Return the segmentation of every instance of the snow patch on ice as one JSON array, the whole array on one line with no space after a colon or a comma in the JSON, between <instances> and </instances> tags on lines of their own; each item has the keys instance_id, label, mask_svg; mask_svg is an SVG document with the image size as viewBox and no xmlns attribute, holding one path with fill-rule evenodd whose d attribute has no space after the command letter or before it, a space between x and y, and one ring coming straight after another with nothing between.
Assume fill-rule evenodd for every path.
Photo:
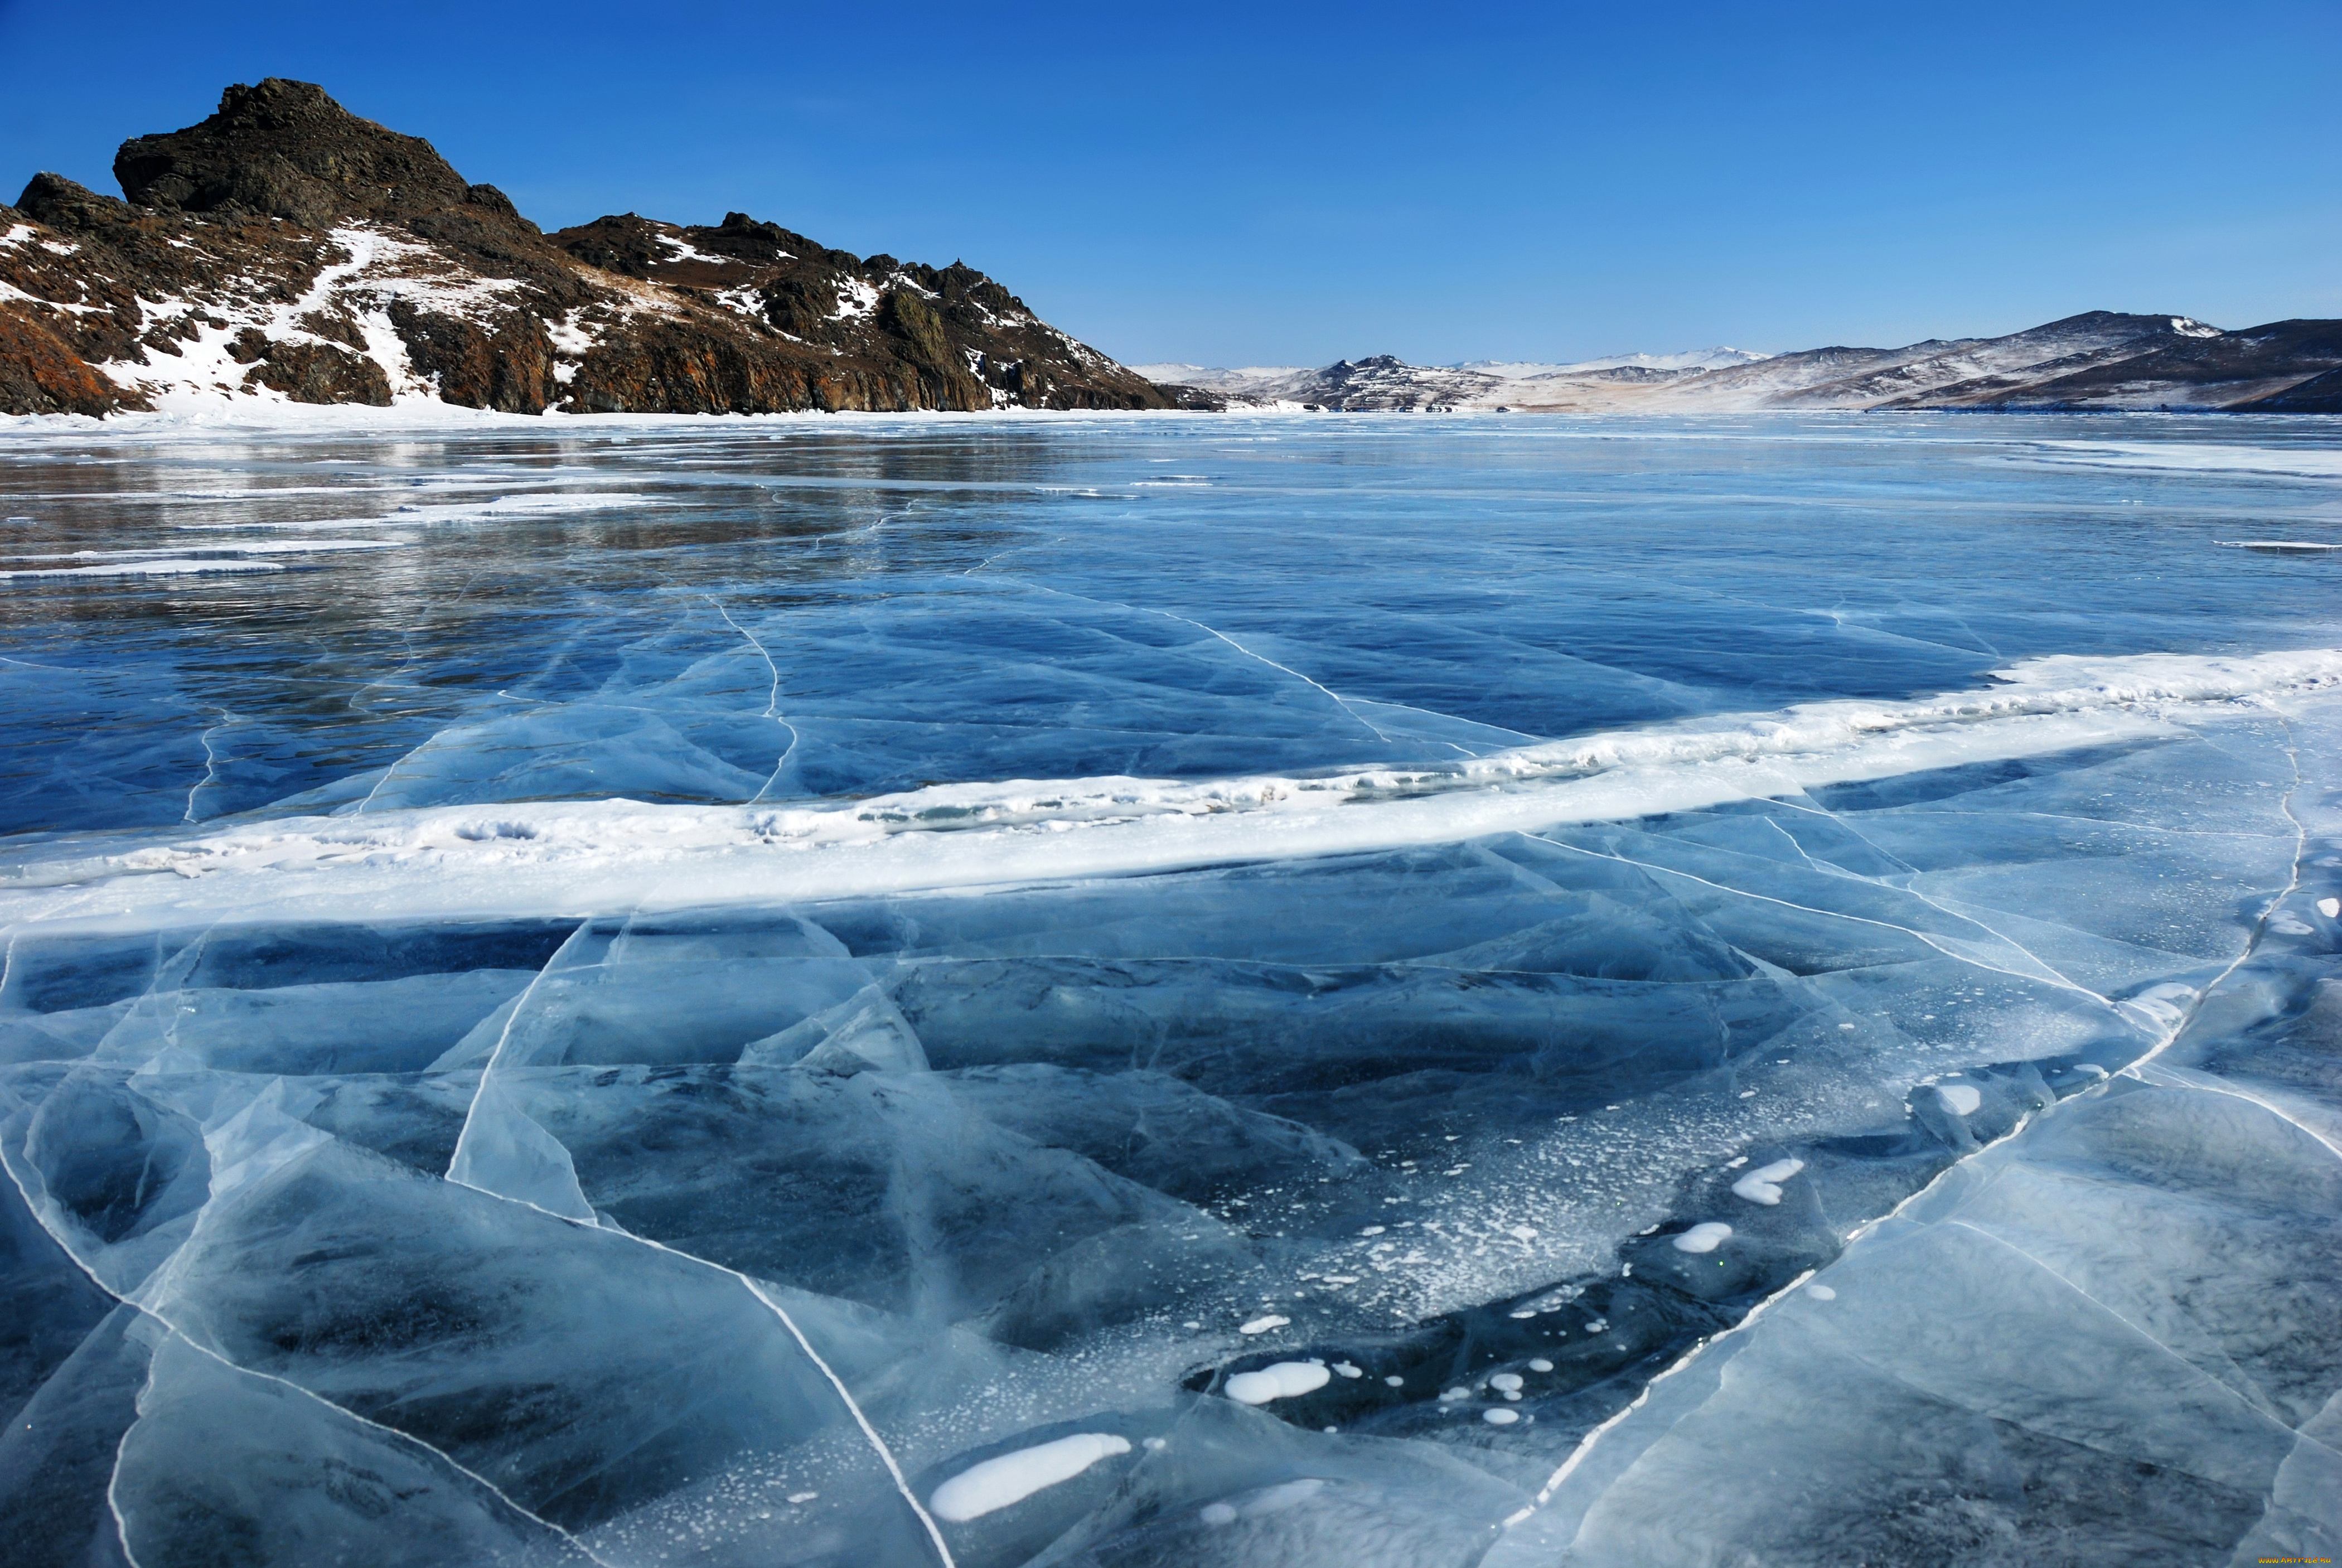
<instances>
[{"instance_id":1,"label":"snow patch on ice","mask_svg":"<svg viewBox=\"0 0 2342 1568\"><path fill-rule=\"evenodd\" d=\"M1733 1183L1732 1190L1736 1195L1749 1202L1769 1206L1778 1204L1782 1195L1781 1183L1803 1169L1804 1161L1794 1158L1785 1158L1747 1173Z\"/></svg>"},{"instance_id":2,"label":"snow patch on ice","mask_svg":"<svg viewBox=\"0 0 2342 1568\"><path fill-rule=\"evenodd\" d=\"M1131 1453L1131 1443L1113 1433L1079 1433L985 1461L943 1483L931 1495L930 1507L936 1516L949 1523L965 1523L1016 1503L1040 1491L1075 1478L1105 1459Z\"/></svg>"},{"instance_id":3,"label":"snow patch on ice","mask_svg":"<svg viewBox=\"0 0 2342 1568\"><path fill-rule=\"evenodd\" d=\"M1267 1367L1229 1376L1224 1389L1228 1399L1247 1405L1260 1405L1277 1399L1299 1396L1326 1386L1331 1380L1331 1372L1323 1363L1312 1362L1280 1362Z\"/></svg>"},{"instance_id":4,"label":"snow patch on ice","mask_svg":"<svg viewBox=\"0 0 2342 1568\"><path fill-rule=\"evenodd\" d=\"M1732 1225L1720 1222L1702 1222L1673 1238L1673 1246L1678 1251L1696 1254L1711 1253L1734 1233Z\"/></svg>"}]
</instances>

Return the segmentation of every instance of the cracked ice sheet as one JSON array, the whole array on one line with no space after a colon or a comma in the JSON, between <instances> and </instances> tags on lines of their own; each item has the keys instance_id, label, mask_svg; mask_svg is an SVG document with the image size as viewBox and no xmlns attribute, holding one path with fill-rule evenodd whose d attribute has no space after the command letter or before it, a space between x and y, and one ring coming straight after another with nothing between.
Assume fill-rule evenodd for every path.
<instances>
[{"instance_id":1,"label":"cracked ice sheet","mask_svg":"<svg viewBox=\"0 0 2342 1568\"><path fill-rule=\"evenodd\" d=\"M2117 1002L2233 959L2243 933L2167 916L2284 881L2293 845L2255 776L2283 754L2277 721L2231 717L2190 740L1912 775L1636 822L1226 870L956 896L876 896L798 906L377 928L236 924L132 936L20 926L8 977L18 1121L1 1147L51 1231L188 1343L431 1450L607 1561L652 1561L662 1543L812 1563L894 1516L905 1562L928 1550L852 1414L868 1419L916 1497L992 1458L1088 1433L1129 1444L1075 1477L941 1532L970 1561L1015 1561L1069 1529L1111 1560L1187 1539L1329 1543L1363 1512L1442 1552L1522 1509L1568 1444L1656 1371L2016 1120L2154 1048L2162 1014ZM2045 862L2032 831L2120 784L2124 832L2184 819L2144 871L2130 852ZM1314 1359L1359 1369L1258 1412L1183 1383ZM575 1413L682 1398L696 1424L606 1435ZM2030 923L1929 891L1987 865ZM1804 1164L1761 1213L1730 1189L1792 1152ZM2122 878L2183 882L2141 924ZM1722 1213L1734 1234L1707 1253L1666 1243ZM1946 1119L1928 1080L1974 1088L1975 1113ZM672 1330L646 1342L619 1327L649 1313Z\"/></svg>"},{"instance_id":2,"label":"cracked ice sheet","mask_svg":"<svg viewBox=\"0 0 2342 1568\"><path fill-rule=\"evenodd\" d=\"M1565 1462L1486 1561L1492 1565L1678 1563L1751 1550L1792 1560L1973 1561L1980 1546L2072 1562L2251 1562L2332 1555L2342 1542L2342 1321L2335 1313L2342 1206L2342 943L2317 902L2342 882L2342 818L2331 803L2342 725L2329 710L2295 714L2282 738L2302 770L2285 804L2290 864L2274 896L2255 906L2256 940L2189 1004L2167 1044L1947 1173L1817 1275L1652 1387L1646 1402Z\"/></svg>"},{"instance_id":3,"label":"cracked ice sheet","mask_svg":"<svg viewBox=\"0 0 2342 1568\"><path fill-rule=\"evenodd\" d=\"M387 1560L408 1540L512 1560L935 1562L917 1509L955 1477L1081 1437L1097 1462L937 1533L959 1563L1471 1563L1570 1515L1577 1484L1686 1463L1615 1428L1536 1510L1581 1438L1651 1385L1651 1410L1747 1350L1648 1379L1818 1267L1832 1295L1792 1293L1717 1347L1754 1346L1807 1302L1870 1313L1862 1353L1892 1366L1915 1298L2015 1326L2007 1342L1955 1327L1911 1381L1975 1445L1985 1499L2101 1478L2107 1430L2131 1431L2161 1480L2124 1547L2192 1562L2219 1530L2244 1546L2314 1543L2332 1354L2312 1295L2271 1293L2267 1267L2321 1281L2316 1169L2250 1129L2320 1129L2331 988L2257 978L2282 943L2307 967L2331 944L2331 868L2255 926L2297 857L2282 790L2296 757L2326 782L2337 749L2314 688L2195 689L1802 744L1757 766L1680 753L1684 733L1746 734L1778 702L1717 703L1671 674L1617 685L1643 706L1580 744L1663 748L1456 786L1457 774L1385 766L1336 808L1202 776L1158 778L1136 824L1120 776L1076 810L1066 768L1011 789L989 776L838 813L830 848L787 851L740 811L535 801L554 753L604 764L625 738L559 714L582 693L652 710L641 749L742 797L771 778L795 678L835 653L790 654L784 614L678 594L654 632L598 602L510 683L550 714L532 732L475 712L408 731L404 773L351 748L343 803L433 778L460 806L270 823L24 848L83 887L17 888L0 999L0 1152L12 1179L8 1289L37 1332L2 1345L28 1431L0 1441L0 1517L14 1541L200 1553L197 1516L294 1561L349 1540ZM972 602L986 627L1156 633L1152 654L1199 652L1188 694L1331 767L1447 698L1356 679L1221 614L1027 614L1045 594ZM2169 1463L2171 1418L2033 1395L2045 1361L2105 1385L2134 1348L2090 1302L2152 1340L2149 1388L2207 1434L2207 1453ZM215 756L175 778L168 821L212 798L278 802L235 738L288 722L261 704L202 715ZM1938 1246L1875 1303L1867 1248L1945 1225L1946 1193L1965 1230L2041 1259L2076 1295ZM1434 734L1459 772L1553 732L1503 704ZM1623 1553L1697 1544L1672 1517L1648 1537L1635 1474L1583 1519ZM2151 1094L2217 1109L2118 1122L2011 1170L2030 1134ZM1859 1543L1941 1455L1872 1443ZM395 639L321 698L428 684L436 654ZM1860 695L1872 712L1939 691L2007 696L2000 625L1958 677ZM417 1498L410 1535L380 1543L356 1471ZM1966 1492L1943 1506L2021 1543L2077 1539L2044 1518L1994 1519ZM1837 1423L1879 1394L1817 1349L1779 1363L1837 1379ZM1698 1481L1741 1507L1749 1445L1737 1427ZM1232 1376L1308 1366L1265 1406L1225 1397ZM252 847L275 833L285 870L177 843ZM2161 1248L2128 1272L2106 1241L2138 1233ZM1735 1188L1794 1163L1767 1205ZM1058 680L1067 644L1048 643L1027 668ZM2207 1256L2235 1282L2177 1287ZM1022 814L943 832L968 806ZM2260 930L2255 959L2197 1003ZM1706 1253L1674 1238L1729 1224Z\"/></svg>"}]
</instances>

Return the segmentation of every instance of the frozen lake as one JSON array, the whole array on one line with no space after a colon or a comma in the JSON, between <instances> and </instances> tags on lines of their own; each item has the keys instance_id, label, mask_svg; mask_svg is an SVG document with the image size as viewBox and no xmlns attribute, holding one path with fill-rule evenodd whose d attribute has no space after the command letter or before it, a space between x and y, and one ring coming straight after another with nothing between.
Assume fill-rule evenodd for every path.
<instances>
[{"instance_id":1,"label":"frozen lake","mask_svg":"<svg viewBox=\"0 0 2342 1568\"><path fill-rule=\"evenodd\" d=\"M2314 418L1141 416L250 427L0 424L0 1161L1 1525L57 1563L265 1562L1181 1565L2211 1563L2342 1544L2342 428Z\"/></svg>"}]
</instances>

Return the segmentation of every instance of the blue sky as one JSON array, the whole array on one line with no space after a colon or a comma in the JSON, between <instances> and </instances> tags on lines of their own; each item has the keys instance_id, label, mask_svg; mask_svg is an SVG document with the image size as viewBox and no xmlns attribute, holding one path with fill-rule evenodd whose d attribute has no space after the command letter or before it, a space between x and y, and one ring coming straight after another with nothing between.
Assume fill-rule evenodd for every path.
<instances>
[{"instance_id":1,"label":"blue sky","mask_svg":"<svg viewBox=\"0 0 2342 1568\"><path fill-rule=\"evenodd\" d=\"M202 119L226 83L279 74L320 82L355 112L433 141L468 178L495 183L547 229L617 210L704 223L740 208L854 251L984 267L1056 324L1129 362L1312 363L1386 351L1422 363L1734 345L1767 350L2004 332L2090 307L2188 313L2229 327L2342 308L2342 4L1708 5L287 5L0 0L0 197L45 167L112 192L111 152L123 137Z\"/></svg>"}]
</instances>

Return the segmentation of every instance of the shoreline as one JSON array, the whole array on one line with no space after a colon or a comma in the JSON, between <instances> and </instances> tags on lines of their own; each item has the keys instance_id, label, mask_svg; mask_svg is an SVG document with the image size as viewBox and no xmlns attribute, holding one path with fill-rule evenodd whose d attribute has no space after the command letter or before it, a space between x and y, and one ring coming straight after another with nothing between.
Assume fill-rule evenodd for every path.
<instances>
[{"instance_id":1,"label":"shoreline","mask_svg":"<svg viewBox=\"0 0 2342 1568\"><path fill-rule=\"evenodd\" d=\"M834 420L979 425L1186 420L1207 417L1280 419L1449 417L1637 423L1762 419L1926 419L2001 415L2089 417L2095 419L2272 418L2314 429L2322 424L2342 429L2342 414L2271 411L2264 414L2210 406L2144 409L2076 408L1845 409L1695 409L1650 412L1501 408L1359 409L1261 405L1220 409L1176 409L805 410L751 414L647 413L572 414L552 408L534 415L418 399L385 407L362 404L310 404L248 399L102 415L70 414L0 414L0 441L11 435L79 433L143 435L246 431L269 434L368 434L500 430L562 431L824 425Z\"/></svg>"}]
</instances>

